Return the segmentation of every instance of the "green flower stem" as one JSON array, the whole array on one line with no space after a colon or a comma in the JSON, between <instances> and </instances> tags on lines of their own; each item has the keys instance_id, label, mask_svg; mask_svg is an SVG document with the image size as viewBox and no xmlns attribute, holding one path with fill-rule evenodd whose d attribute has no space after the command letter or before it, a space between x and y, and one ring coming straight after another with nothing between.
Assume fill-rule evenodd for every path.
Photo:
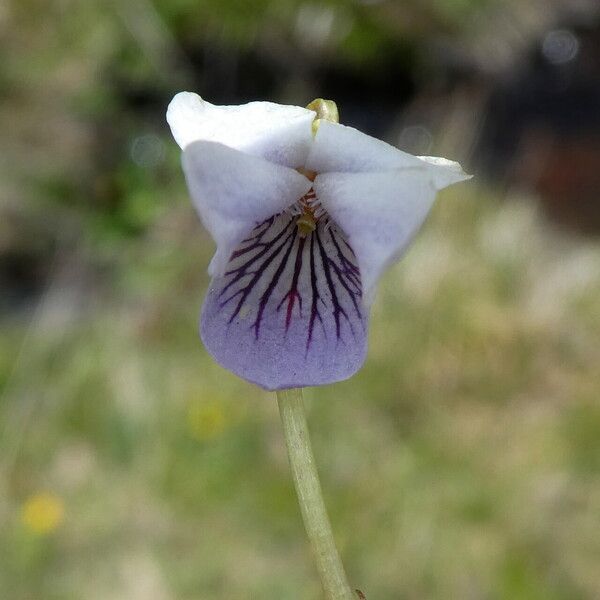
<instances>
[{"instance_id":1,"label":"green flower stem","mask_svg":"<svg viewBox=\"0 0 600 600\"><path fill-rule=\"evenodd\" d=\"M356 600L347 582L346 575L335 544L331 527L324 503L320 484L312 451L302 397L302 390L297 388L277 392L278 405L283 426L292 474L305 526L312 548L327 600Z\"/></svg>"}]
</instances>

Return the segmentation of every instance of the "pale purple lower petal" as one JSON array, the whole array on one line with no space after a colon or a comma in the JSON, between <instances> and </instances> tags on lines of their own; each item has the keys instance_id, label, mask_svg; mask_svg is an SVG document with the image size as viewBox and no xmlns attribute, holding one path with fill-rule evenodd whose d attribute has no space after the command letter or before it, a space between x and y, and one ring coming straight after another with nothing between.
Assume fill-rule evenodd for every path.
<instances>
[{"instance_id":1,"label":"pale purple lower petal","mask_svg":"<svg viewBox=\"0 0 600 600\"><path fill-rule=\"evenodd\" d=\"M305 237L300 236L293 216L284 213L261 223L233 254L224 276L213 279L203 308L201 320L201 337L208 350L221 365L247 380L270 390L326 384L348 378L360 368L366 356L367 314L362 301L362 288L355 256L338 228L320 220L316 231Z\"/></svg>"}]
</instances>

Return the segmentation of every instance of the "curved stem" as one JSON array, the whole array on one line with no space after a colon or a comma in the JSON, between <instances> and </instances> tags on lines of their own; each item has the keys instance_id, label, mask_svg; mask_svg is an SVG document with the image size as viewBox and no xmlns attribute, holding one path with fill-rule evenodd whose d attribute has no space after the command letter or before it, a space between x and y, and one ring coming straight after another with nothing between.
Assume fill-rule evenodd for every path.
<instances>
[{"instance_id":1,"label":"curved stem","mask_svg":"<svg viewBox=\"0 0 600 600\"><path fill-rule=\"evenodd\" d=\"M302 396L302 389L278 390L277 399L285 436L291 469L306 531L310 541L327 600L356 600L347 582L343 566L336 548L331 527L324 503L309 436Z\"/></svg>"}]
</instances>

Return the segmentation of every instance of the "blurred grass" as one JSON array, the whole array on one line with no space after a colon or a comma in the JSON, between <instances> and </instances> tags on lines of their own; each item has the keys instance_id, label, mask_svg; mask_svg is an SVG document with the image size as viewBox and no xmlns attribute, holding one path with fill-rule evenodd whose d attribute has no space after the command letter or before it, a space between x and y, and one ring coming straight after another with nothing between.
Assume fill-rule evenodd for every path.
<instances>
[{"instance_id":1,"label":"blurred grass","mask_svg":"<svg viewBox=\"0 0 600 600\"><path fill-rule=\"evenodd\" d=\"M385 277L373 312L370 355L363 370L349 382L308 391L311 430L335 530L352 581L372 599L593 599L600 593L600 409L598 404L600 344L600 246L568 238L548 228L527 199L499 204L486 189L466 185L446 192L408 256ZM195 599L206 598L317 599L319 592L294 496L273 397L236 379L213 363L197 340L196 325L211 246L188 206L180 177L173 192L177 200L135 245L123 246L124 255L109 284L90 289L79 285L69 260L59 257L49 287L27 329L19 319L5 320L0 345L2 476L0 587L14 599ZM42 493L60 505L62 517L37 530L23 510Z\"/></svg>"},{"instance_id":2,"label":"blurred grass","mask_svg":"<svg viewBox=\"0 0 600 600\"><path fill-rule=\"evenodd\" d=\"M411 88L445 88L446 75L432 50L452 38L462 49L477 32L477 10L490 5L489 22L502 27L502 7L536 8L508 0L437 0L428 3L264 2L178 0L92 2L16 0L0 8L0 124L3 134L0 162L0 258L25 274L0 295L0 598L10 600L303 600L319 599L319 585L307 547L290 477L274 398L215 366L201 345L195 330L212 246L189 205L179 165L179 151L166 132L163 109L174 91L196 89L215 102L237 102L261 98L298 103L322 94L330 76L343 73L347 97L338 98L343 115L389 130ZM363 370L349 382L308 391L309 419L333 525L352 581L372 600L596 600L600 595L600 248L598 242L569 238L547 226L529 197L502 198L490 189L470 184L446 191L407 257L384 278L373 312L369 357ZM394 93L379 99L375 82L394 80Z\"/></svg>"}]
</instances>

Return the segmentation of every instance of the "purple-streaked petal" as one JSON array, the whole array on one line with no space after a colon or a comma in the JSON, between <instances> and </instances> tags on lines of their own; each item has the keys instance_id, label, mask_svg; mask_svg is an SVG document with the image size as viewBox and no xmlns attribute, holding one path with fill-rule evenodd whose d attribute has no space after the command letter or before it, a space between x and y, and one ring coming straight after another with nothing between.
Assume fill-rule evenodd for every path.
<instances>
[{"instance_id":1,"label":"purple-streaked petal","mask_svg":"<svg viewBox=\"0 0 600 600\"><path fill-rule=\"evenodd\" d=\"M284 213L260 223L234 252L224 275L213 279L203 307L201 322L201 337L208 350L221 365L240 376L269 390L325 384L348 378L360 368L366 355L367 314L363 305L360 275L353 252L339 229L321 220L314 232L304 237L300 236L294 217Z\"/></svg>"},{"instance_id":2,"label":"purple-streaked petal","mask_svg":"<svg viewBox=\"0 0 600 600\"><path fill-rule=\"evenodd\" d=\"M370 303L373 298L376 284L379 278L392 263L398 260L425 219L435 198L436 188L431 179L424 176L422 169L399 169L380 173L329 173L318 175L313 184L316 193L322 205L332 218L346 234L349 243L355 252L362 277L363 291L366 303Z\"/></svg>"},{"instance_id":3,"label":"purple-streaked petal","mask_svg":"<svg viewBox=\"0 0 600 600\"><path fill-rule=\"evenodd\" d=\"M167 110L167 119L177 143L184 149L193 142L200 140L218 142L225 145L279 164L295 168L303 167L312 141L312 123L316 112L300 107L276 104L269 102L253 102L237 106L216 106L204 100L193 92L180 92L173 98Z\"/></svg>"},{"instance_id":4,"label":"purple-streaked petal","mask_svg":"<svg viewBox=\"0 0 600 600\"><path fill-rule=\"evenodd\" d=\"M443 158L431 157L417 157L402 151L382 141L367 135L353 128L331 122L321 121L306 163L306 168L319 173L340 172L344 173L379 172L395 169L420 169L424 177L429 178L438 190L449 185L469 178L470 176L464 173L458 163Z\"/></svg>"},{"instance_id":5,"label":"purple-streaked petal","mask_svg":"<svg viewBox=\"0 0 600 600\"><path fill-rule=\"evenodd\" d=\"M182 157L183 168L193 202L204 224L217 244L217 250L209 268L210 275L222 274L233 251L243 238L259 223L291 206L309 191L312 182L293 169L275 164L214 142L198 141L187 146Z\"/></svg>"}]
</instances>

